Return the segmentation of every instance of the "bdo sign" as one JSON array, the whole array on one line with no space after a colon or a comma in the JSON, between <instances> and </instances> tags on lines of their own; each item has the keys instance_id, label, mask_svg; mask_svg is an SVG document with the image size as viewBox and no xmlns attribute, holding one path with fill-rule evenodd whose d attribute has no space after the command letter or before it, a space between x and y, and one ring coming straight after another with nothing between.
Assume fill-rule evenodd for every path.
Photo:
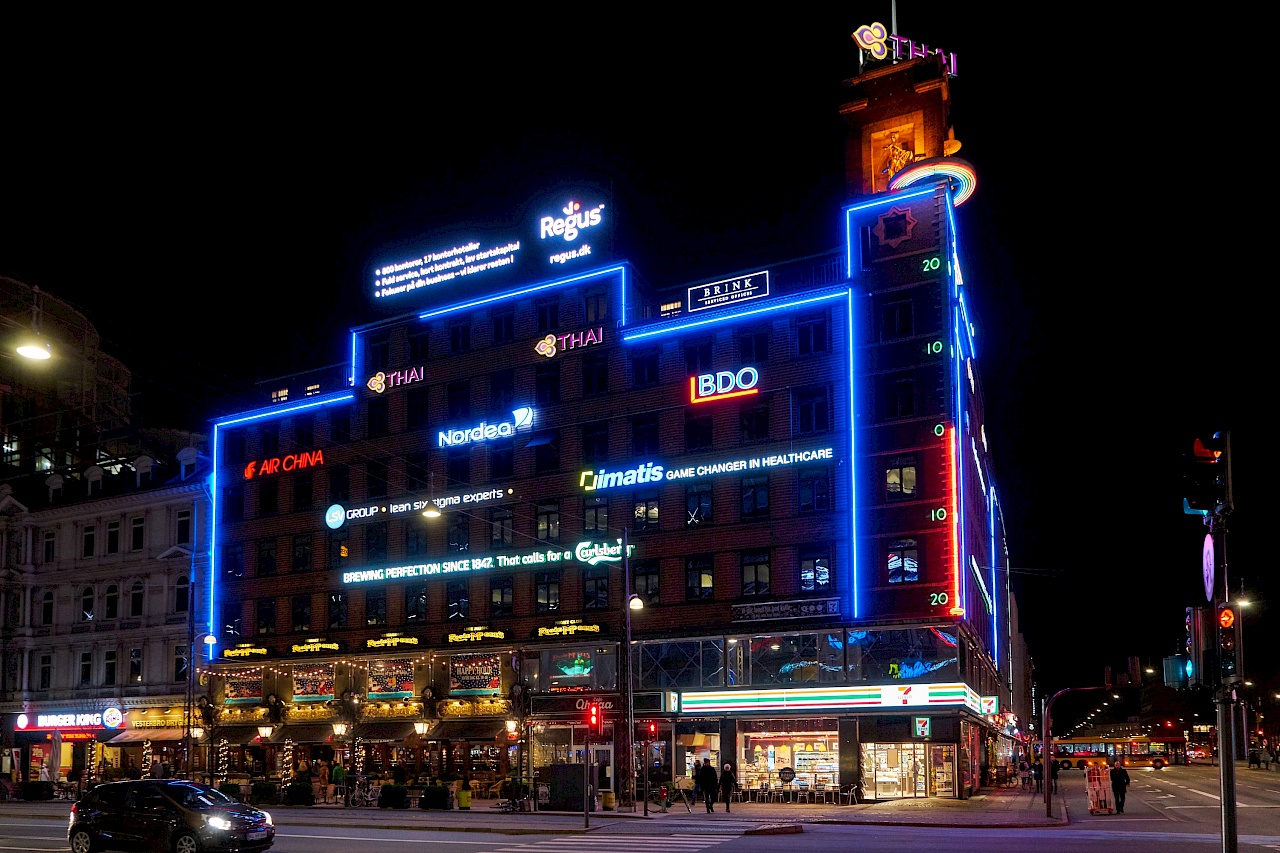
<instances>
[{"instance_id":1,"label":"bdo sign","mask_svg":"<svg viewBox=\"0 0 1280 853\"><path fill-rule=\"evenodd\" d=\"M758 393L759 372L756 368L747 365L736 372L724 371L690 377L690 403L699 403L749 395Z\"/></svg>"}]
</instances>

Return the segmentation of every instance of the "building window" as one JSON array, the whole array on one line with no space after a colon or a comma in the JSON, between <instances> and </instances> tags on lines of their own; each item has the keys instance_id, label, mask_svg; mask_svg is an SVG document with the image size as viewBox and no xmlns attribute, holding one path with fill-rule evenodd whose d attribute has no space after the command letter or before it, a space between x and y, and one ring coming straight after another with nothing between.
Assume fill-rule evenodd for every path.
<instances>
[{"instance_id":1,"label":"building window","mask_svg":"<svg viewBox=\"0 0 1280 853\"><path fill-rule=\"evenodd\" d=\"M294 418L295 444L299 450L311 450L314 446L314 418L308 415L299 415Z\"/></svg>"},{"instance_id":2,"label":"building window","mask_svg":"<svg viewBox=\"0 0 1280 853\"><path fill-rule=\"evenodd\" d=\"M602 496L588 496L583 498L583 533L608 533L608 499Z\"/></svg>"},{"instance_id":3,"label":"building window","mask_svg":"<svg viewBox=\"0 0 1280 853\"><path fill-rule=\"evenodd\" d=\"M386 496L388 492L388 466L382 461L371 461L366 464L366 495L371 498Z\"/></svg>"},{"instance_id":4,"label":"building window","mask_svg":"<svg viewBox=\"0 0 1280 853\"><path fill-rule=\"evenodd\" d=\"M334 502L346 502L350 500L350 468L339 466L330 470L329 474L330 490L330 499Z\"/></svg>"},{"instance_id":5,"label":"building window","mask_svg":"<svg viewBox=\"0 0 1280 853\"><path fill-rule=\"evenodd\" d=\"M917 546L917 539L903 539L891 542L888 549L886 559L886 565L889 583L907 583L919 581L919 566Z\"/></svg>"},{"instance_id":6,"label":"building window","mask_svg":"<svg viewBox=\"0 0 1280 853\"><path fill-rule=\"evenodd\" d=\"M260 433L262 445L263 457L271 457L279 455L280 451L279 423L263 425Z\"/></svg>"},{"instance_id":7,"label":"building window","mask_svg":"<svg viewBox=\"0 0 1280 853\"><path fill-rule=\"evenodd\" d=\"M80 621L85 622L89 622L93 621L95 613L95 600L96 596L92 587L87 586L82 588L80 596L81 604L81 614Z\"/></svg>"},{"instance_id":8,"label":"building window","mask_svg":"<svg viewBox=\"0 0 1280 853\"><path fill-rule=\"evenodd\" d=\"M829 418L828 387L824 386L813 386L797 389L795 393L798 432L804 434L827 431L830 427Z\"/></svg>"},{"instance_id":9,"label":"building window","mask_svg":"<svg viewBox=\"0 0 1280 853\"><path fill-rule=\"evenodd\" d=\"M411 519L405 530L405 542L404 555L409 558L421 556L427 554L427 532L423 525L415 522Z\"/></svg>"},{"instance_id":10,"label":"building window","mask_svg":"<svg viewBox=\"0 0 1280 853\"><path fill-rule=\"evenodd\" d=\"M348 600L345 592L329 592L327 603L327 625L329 630L345 629L348 625Z\"/></svg>"},{"instance_id":11,"label":"building window","mask_svg":"<svg viewBox=\"0 0 1280 853\"><path fill-rule=\"evenodd\" d=\"M95 554L95 529L94 525L85 525L82 530L82 558L92 558Z\"/></svg>"},{"instance_id":12,"label":"building window","mask_svg":"<svg viewBox=\"0 0 1280 853\"><path fill-rule=\"evenodd\" d=\"M174 648L172 681L176 683L186 681L188 677L188 652L187 647L180 645L175 645Z\"/></svg>"},{"instance_id":13,"label":"building window","mask_svg":"<svg viewBox=\"0 0 1280 853\"><path fill-rule=\"evenodd\" d=\"M143 679L143 648L133 648L130 650L129 673L129 681L133 683L140 683Z\"/></svg>"},{"instance_id":14,"label":"building window","mask_svg":"<svg viewBox=\"0 0 1280 853\"><path fill-rule=\"evenodd\" d=\"M713 563L710 555L697 555L686 559L685 564L686 586L686 600L701 600L714 598L713 570Z\"/></svg>"},{"instance_id":15,"label":"building window","mask_svg":"<svg viewBox=\"0 0 1280 853\"><path fill-rule=\"evenodd\" d=\"M556 571L536 573L534 578L535 590L535 612L540 613L557 612L560 608L560 573Z\"/></svg>"},{"instance_id":16,"label":"building window","mask_svg":"<svg viewBox=\"0 0 1280 853\"><path fill-rule=\"evenodd\" d=\"M461 512L449 514L448 527L448 549L453 552L463 552L469 550L469 517Z\"/></svg>"},{"instance_id":17,"label":"building window","mask_svg":"<svg viewBox=\"0 0 1280 853\"><path fill-rule=\"evenodd\" d=\"M804 592L823 592L831 589L830 561L830 550L827 545L801 547L798 552L799 584L800 590Z\"/></svg>"},{"instance_id":18,"label":"building window","mask_svg":"<svg viewBox=\"0 0 1280 853\"><path fill-rule=\"evenodd\" d=\"M469 619L469 583L462 581L451 581L446 584L447 613L446 620Z\"/></svg>"},{"instance_id":19,"label":"building window","mask_svg":"<svg viewBox=\"0 0 1280 853\"><path fill-rule=\"evenodd\" d=\"M369 374L387 370L389 366L390 343L389 336L385 335L369 338L366 343L366 369Z\"/></svg>"},{"instance_id":20,"label":"building window","mask_svg":"<svg viewBox=\"0 0 1280 853\"><path fill-rule=\"evenodd\" d=\"M607 609L609 605L609 573L608 568L601 566L583 568L583 609Z\"/></svg>"},{"instance_id":21,"label":"building window","mask_svg":"<svg viewBox=\"0 0 1280 853\"><path fill-rule=\"evenodd\" d=\"M79 683L82 687L91 685L92 681L92 652L80 652L80 664Z\"/></svg>"},{"instance_id":22,"label":"building window","mask_svg":"<svg viewBox=\"0 0 1280 853\"><path fill-rule=\"evenodd\" d=\"M40 600L40 614L39 625L44 626L52 626L54 623L54 611L55 597L53 591L47 589L43 594Z\"/></svg>"},{"instance_id":23,"label":"building window","mask_svg":"<svg viewBox=\"0 0 1280 853\"><path fill-rule=\"evenodd\" d=\"M244 577L244 548L243 543L233 543L222 547L222 571L225 577L232 579Z\"/></svg>"},{"instance_id":24,"label":"building window","mask_svg":"<svg viewBox=\"0 0 1280 853\"><path fill-rule=\"evenodd\" d=\"M489 448L489 455L490 475L491 479L508 478L514 476L514 457L515 449L513 440L491 442Z\"/></svg>"},{"instance_id":25,"label":"building window","mask_svg":"<svg viewBox=\"0 0 1280 853\"><path fill-rule=\"evenodd\" d=\"M430 478L428 454L424 451L410 453L406 455L405 473L406 491L415 492L428 488L430 484Z\"/></svg>"},{"instance_id":26,"label":"building window","mask_svg":"<svg viewBox=\"0 0 1280 853\"><path fill-rule=\"evenodd\" d=\"M262 540L258 543L257 562L257 576L262 577L275 575L277 571L277 541L273 538Z\"/></svg>"},{"instance_id":27,"label":"building window","mask_svg":"<svg viewBox=\"0 0 1280 853\"><path fill-rule=\"evenodd\" d=\"M295 475L293 479L293 511L297 512L309 510L314 506L314 479L311 473Z\"/></svg>"},{"instance_id":28,"label":"building window","mask_svg":"<svg viewBox=\"0 0 1280 853\"><path fill-rule=\"evenodd\" d=\"M544 406L560 403L560 370L559 363L538 365L535 369L535 400L537 404Z\"/></svg>"},{"instance_id":29,"label":"building window","mask_svg":"<svg viewBox=\"0 0 1280 853\"><path fill-rule=\"evenodd\" d=\"M490 389L490 401L493 412L504 414L514 408L515 396L515 372L512 368L491 373L489 377Z\"/></svg>"},{"instance_id":30,"label":"building window","mask_svg":"<svg viewBox=\"0 0 1280 853\"><path fill-rule=\"evenodd\" d=\"M747 443L762 441L769 439L769 406L764 403L743 404L740 409L740 419L741 441Z\"/></svg>"},{"instance_id":31,"label":"building window","mask_svg":"<svg viewBox=\"0 0 1280 853\"><path fill-rule=\"evenodd\" d=\"M888 419L895 418L912 417L916 414L915 383L911 378L885 377L882 382L883 417Z\"/></svg>"},{"instance_id":32,"label":"building window","mask_svg":"<svg viewBox=\"0 0 1280 853\"><path fill-rule=\"evenodd\" d=\"M493 314L492 319L494 345L514 342L514 311L502 311Z\"/></svg>"},{"instance_id":33,"label":"building window","mask_svg":"<svg viewBox=\"0 0 1280 853\"><path fill-rule=\"evenodd\" d=\"M224 520L229 521L238 521L243 520L245 512L245 492L243 484L239 483L228 486L222 490L222 505Z\"/></svg>"},{"instance_id":34,"label":"building window","mask_svg":"<svg viewBox=\"0 0 1280 853\"><path fill-rule=\"evenodd\" d=\"M121 547L121 524L117 521L111 521L106 523L106 537L105 550L107 555L115 555L120 553Z\"/></svg>"},{"instance_id":35,"label":"building window","mask_svg":"<svg viewBox=\"0 0 1280 853\"><path fill-rule=\"evenodd\" d=\"M607 318L608 303L606 294L600 290L591 290L586 293L584 299L584 320L589 324L599 323Z\"/></svg>"},{"instance_id":36,"label":"building window","mask_svg":"<svg viewBox=\"0 0 1280 853\"><path fill-rule=\"evenodd\" d=\"M310 571L312 567L312 537L309 533L293 536L292 547L292 570L296 572Z\"/></svg>"},{"instance_id":37,"label":"building window","mask_svg":"<svg viewBox=\"0 0 1280 853\"><path fill-rule=\"evenodd\" d=\"M658 560L642 560L632 562L632 574L633 592L641 597L646 605L656 605L660 603L660 566Z\"/></svg>"},{"instance_id":38,"label":"building window","mask_svg":"<svg viewBox=\"0 0 1280 853\"><path fill-rule=\"evenodd\" d=\"M406 394L406 424L408 430L417 430L425 428L429 423L428 406L428 389L423 387L413 387Z\"/></svg>"},{"instance_id":39,"label":"building window","mask_svg":"<svg viewBox=\"0 0 1280 853\"><path fill-rule=\"evenodd\" d=\"M102 684L105 686L112 686L116 684L117 678L117 654L116 650L105 650L103 656L103 679Z\"/></svg>"},{"instance_id":40,"label":"building window","mask_svg":"<svg viewBox=\"0 0 1280 853\"><path fill-rule=\"evenodd\" d=\"M378 627L387 625L387 601L385 589L367 590L365 600L365 619L367 627Z\"/></svg>"},{"instance_id":41,"label":"building window","mask_svg":"<svg viewBox=\"0 0 1280 853\"><path fill-rule=\"evenodd\" d=\"M583 377L583 396L589 396L601 395L608 392L608 359L606 355L595 354L584 357L582 365Z\"/></svg>"},{"instance_id":42,"label":"building window","mask_svg":"<svg viewBox=\"0 0 1280 853\"><path fill-rule=\"evenodd\" d=\"M713 417L708 414L701 414L695 415L691 412L686 412L684 428L685 438L685 448L687 452L711 448L713 444Z\"/></svg>"},{"instance_id":43,"label":"building window","mask_svg":"<svg viewBox=\"0 0 1280 853\"><path fill-rule=\"evenodd\" d=\"M637 352L631 357L632 377L632 384L636 387L642 387L656 385L659 380L658 374L659 356L656 350Z\"/></svg>"},{"instance_id":44,"label":"building window","mask_svg":"<svg viewBox=\"0 0 1280 853\"><path fill-rule=\"evenodd\" d=\"M279 507L279 480L259 481L259 517L267 517L277 515Z\"/></svg>"},{"instance_id":45,"label":"building window","mask_svg":"<svg viewBox=\"0 0 1280 853\"><path fill-rule=\"evenodd\" d=\"M537 333L543 335L556 331L559 325L558 312L558 302L541 302L536 307Z\"/></svg>"},{"instance_id":46,"label":"building window","mask_svg":"<svg viewBox=\"0 0 1280 853\"><path fill-rule=\"evenodd\" d=\"M409 360L415 363L427 361L429 352L429 343L430 329L421 329L411 332L408 337L409 351Z\"/></svg>"},{"instance_id":47,"label":"building window","mask_svg":"<svg viewBox=\"0 0 1280 853\"><path fill-rule=\"evenodd\" d=\"M514 520L514 511L509 507L500 507L489 510L490 538L490 548L495 550L511 548L513 544Z\"/></svg>"},{"instance_id":48,"label":"building window","mask_svg":"<svg viewBox=\"0 0 1280 853\"><path fill-rule=\"evenodd\" d=\"M608 429L608 421L599 421L587 424L582 427L582 449L584 461L593 463L607 461L609 454Z\"/></svg>"},{"instance_id":49,"label":"building window","mask_svg":"<svg viewBox=\"0 0 1280 853\"><path fill-rule=\"evenodd\" d=\"M825 511L830 508L829 485L828 470L824 467L802 468L799 473L799 511L803 513Z\"/></svg>"},{"instance_id":50,"label":"building window","mask_svg":"<svg viewBox=\"0 0 1280 853\"><path fill-rule=\"evenodd\" d=\"M45 654L40 656L39 663L38 689L43 690L47 690L51 689L52 672L52 654Z\"/></svg>"},{"instance_id":51,"label":"building window","mask_svg":"<svg viewBox=\"0 0 1280 853\"><path fill-rule=\"evenodd\" d=\"M468 485L471 481L471 456L470 447L455 447L446 449L445 472L447 487L451 489L461 485Z\"/></svg>"},{"instance_id":52,"label":"building window","mask_svg":"<svg viewBox=\"0 0 1280 853\"><path fill-rule=\"evenodd\" d=\"M256 606L257 620L256 620L258 635L274 634L276 630L276 600L272 598L262 598L257 601Z\"/></svg>"},{"instance_id":53,"label":"building window","mask_svg":"<svg viewBox=\"0 0 1280 853\"><path fill-rule=\"evenodd\" d=\"M558 501L539 502L535 506L535 535L539 543L558 543L560 539L560 507Z\"/></svg>"},{"instance_id":54,"label":"building window","mask_svg":"<svg viewBox=\"0 0 1280 853\"><path fill-rule=\"evenodd\" d=\"M53 563L56 559L56 535L55 531L44 531L43 536L43 562L46 564Z\"/></svg>"},{"instance_id":55,"label":"building window","mask_svg":"<svg viewBox=\"0 0 1280 853\"><path fill-rule=\"evenodd\" d=\"M881 317L880 340L884 341L912 336L914 331L913 304L909 301L892 303L881 306Z\"/></svg>"},{"instance_id":56,"label":"building window","mask_svg":"<svg viewBox=\"0 0 1280 853\"><path fill-rule=\"evenodd\" d=\"M367 401L367 437L372 438L384 437L390 434L389 407L389 400L383 396Z\"/></svg>"},{"instance_id":57,"label":"building window","mask_svg":"<svg viewBox=\"0 0 1280 853\"><path fill-rule=\"evenodd\" d=\"M713 521L712 488L710 482L696 482L686 487L686 526L698 526Z\"/></svg>"},{"instance_id":58,"label":"building window","mask_svg":"<svg viewBox=\"0 0 1280 853\"><path fill-rule=\"evenodd\" d=\"M648 492L635 495L633 501L634 511L632 529L637 532L650 531L655 531L659 529L659 501L657 492Z\"/></svg>"},{"instance_id":59,"label":"building window","mask_svg":"<svg viewBox=\"0 0 1280 853\"><path fill-rule=\"evenodd\" d=\"M241 636L242 606L239 600L224 601L221 608L222 626L223 632L229 636Z\"/></svg>"},{"instance_id":60,"label":"building window","mask_svg":"<svg viewBox=\"0 0 1280 853\"><path fill-rule=\"evenodd\" d=\"M330 440L335 443L343 443L351 440L351 418L349 410L332 410L330 414Z\"/></svg>"},{"instance_id":61,"label":"building window","mask_svg":"<svg viewBox=\"0 0 1280 853\"><path fill-rule=\"evenodd\" d=\"M110 584L105 588L104 597L103 618L109 620L117 619L119 615L119 590L118 586L114 584Z\"/></svg>"},{"instance_id":62,"label":"building window","mask_svg":"<svg viewBox=\"0 0 1280 853\"><path fill-rule=\"evenodd\" d=\"M464 419L470 417L470 383L464 380L447 383L446 388L446 416L450 421Z\"/></svg>"},{"instance_id":63,"label":"building window","mask_svg":"<svg viewBox=\"0 0 1280 853\"><path fill-rule=\"evenodd\" d=\"M767 551L745 553L741 557L742 595L745 597L769 595L770 591L770 556Z\"/></svg>"},{"instance_id":64,"label":"building window","mask_svg":"<svg viewBox=\"0 0 1280 853\"><path fill-rule=\"evenodd\" d=\"M224 449L228 460L232 462L245 462L247 455L247 444L246 435L242 432L236 432L226 438L224 445Z\"/></svg>"},{"instance_id":65,"label":"building window","mask_svg":"<svg viewBox=\"0 0 1280 853\"><path fill-rule=\"evenodd\" d=\"M173 605L172 609L174 613L185 613L189 612L191 603L191 592L192 588L188 577L180 577L175 581L174 592Z\"/></svg>"},{"instance_id":66,"label":"building window","mask_svg":"<svg viewBox=\"0 0 1280 853\"><path fill-rule=\"evenodd\" d=\"M175 519L175 544L180 545L188 545L192 543L192 511L188 509L181 509L176 512Z\"/></svg>"},{"instance_id":67,"label":"building window","mask_svg":"<svg viewBox=\"0 0 1280 853\"><path fill-rule=\"evenodd\" d=\"M471 326L469 318L450 322L449 327L450 354L460 354L469 351L471 346L470 338Z\"/></svg>"},{"instance_id":68,"label":"building window","mask_svg":"<svg viewBox=\"0 0 1280 853\"><path fill-rule=\"evenodd\" d=\"M742 482L741 497L741 520L763 519L769 517L769 484L768 475L744 478Z\"/></svg>"},{"instance_id":69,"label":"building window","mask_svg":"<svg viewBox=\"0 0 1280 853\"><path fill-rule=\"evenodd\" d=\"M350 531L347 527L328 534L329 548L329 560L328 564L330 569L341 569L345 568L350 557Z\"/></svg>"},{"instance_id":70,"label":"building window","mask_svg":"<svg viewBox=\"0 0 1280 853\"><path fill-rule=\"evenodd\" d=\"M311 599L309 595L296 595L291 598L291 621L292 631L296 633L309 631L311 626Z\"/></svg>"},{"instance_id":71,"label":"building window","mask_svg":"<svg viewBox=\"0 0 1280 853\"><path fill-rule=\"evenodd\" d=\"M406 624L424 624L427 619L427 585L411 585L405 589L404 616Z\"/></svg>"},{"instance_id":72,"label":"building window","mask_svg":"<svg viewBox=\"0 0 1280 853\"><path fill-rule=\"evenodd\" d=\"M797 322L797 352L801 356L828 352L828 323L826 313L817 315L800 318Z\"/></svg>"},{"instance_id":73,"label":"building window","mask_svg":"<svg viewBox=\"0 0 1280 853\"><path fill-rule=\"evenodd\" d=\"M657 413L647 413L642 415L637 415L632 418L632 429L633 449L634 455L641 456L659 453L659 419Z\"/></svg>"},{"instance_id":74,"label":"building window","mask_svg":"<svg viewBox=\"0 0 1280 853\"><path fill-rule=\"evenodd\" d=\"M767 330L755 330L741 333L738 338L739 348L739 360L744 365L761 365L768 362L768 348L769 334Z\"/></svg>"},{"instance_id":75,"label":"building window","mask_svg":"<svg viewBox=\"0 0 1280 853\"><path fill-rule=\"evenodd\" d=\"M386 521L366 525L365 544L366 559L371 562L378 562L387 560L388 525Z\"/></svg>"},{"instance_id":76,"label":"building window","mask_svg":"<svg viewBox=\"0 0 1280 853\"><path fill-rule=\"evenodd\" d=\"M686 343L684 347L687 374L691 376L708 372L712 369L712 343L710 338Z\"/></svg>"},{"instance_id":77,"label":"building window","mask_svg":"<svg viewBox=\"0 0 1280 853\"><path fill-rule=\"evenodd\" d=\"M510 576L490 578L490 617L497 617L511 616L514 612L513 595L513 580Z\"/></svg>"},{"instance_id":78,"label":"building window","mask_svg":"<svg viewBox=\"0 0 1280 853\"><path fill-rule=\"evenodd\" d=\"M915 498L916 488L916 468L914 456L891 457L885 469L886 501L893 501L909 500Z\"/></svg>"},{"instance_id":79,"label":"building window","mask_svg":"<svg viewBox=\"0 0 1280 853\"><path fill-rule=\"evenodd\" d=\"M560 468L560 452L558 440L558 433L544 433L538 438L542 439L534 447L534 474L545 474L557 472Z\"/></svg>"},{"instance_id":80,"label":"building window","mask_svg":"<svg viewBox=\"0 0 1280 853\"><path fill-rule=\"evenodd\" d=\"M132 584L130 592L130 618L139 618L143 615L145 607L145 586L142 581L138 580Z\"/></svg>"},{"instance_id":81,"label":"building window","mask_svg":"<svg viewBox=\"0 0 1280 853\"><path fill-rule=\"evenodd\" d=\"M319 395L321 392L321 387L319 383L307 384L304 390L304 396L307 397Z\"/></svg>"}]
</instances>

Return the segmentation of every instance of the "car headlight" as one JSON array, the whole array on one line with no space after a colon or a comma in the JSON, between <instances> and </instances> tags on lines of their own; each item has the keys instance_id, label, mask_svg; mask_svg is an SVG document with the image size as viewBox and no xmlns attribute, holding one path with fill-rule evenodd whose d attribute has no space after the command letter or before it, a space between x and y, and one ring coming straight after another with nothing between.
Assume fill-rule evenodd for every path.
<instances>
[{"instance_id":1,"label":"car headlight","mask_svg":"<svg viewBox=\"0 0 1280 853\"><path fill-rule=\"evenodd\" d=\"M207 817L206 822L211 826L220 830L226 831L231 829L231 822L227 818L221 817Z\"/></svg>"},{"instance_id":2,"label":"car headlight","mask_svg":"<svg viewBox=\"0 0 1280 853\"><path fill-rule=\"evenodd\" d=\"M264 810L260 811L263 815L267 824L269 825L273 825L273 819L270 813Z\"/></svg>"}]
</instances>

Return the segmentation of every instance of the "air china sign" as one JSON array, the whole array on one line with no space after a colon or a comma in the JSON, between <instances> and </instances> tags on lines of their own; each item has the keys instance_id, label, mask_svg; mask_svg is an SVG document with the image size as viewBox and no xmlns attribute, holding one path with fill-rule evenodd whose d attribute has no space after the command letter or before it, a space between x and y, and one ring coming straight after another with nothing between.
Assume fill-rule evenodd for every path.
<instances>
[{"instance_id":1,"label":"air china sign","mask_svg":"<svg viewBox=\"0 0 1280 853\"><path fill-rule=\"evenodd\" d=\"M277 474L320 465L324 464L323 450L308 451L284 456L252 461L244 468L244 479L249 480L258 477Z\"/></svg>"}]
</instances>

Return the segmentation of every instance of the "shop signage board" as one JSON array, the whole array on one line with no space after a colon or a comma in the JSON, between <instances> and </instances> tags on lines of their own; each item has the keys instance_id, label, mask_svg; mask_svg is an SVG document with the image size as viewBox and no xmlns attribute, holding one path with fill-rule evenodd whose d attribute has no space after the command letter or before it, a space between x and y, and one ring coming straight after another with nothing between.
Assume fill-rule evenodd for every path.
<instances>
[{"instance_id":1,"label":"shop signage board","mask_svg":"<svg viewBox=\"0 0 1280 853\"><path fill-rule=\"evenodd\" d=\"M534 695L530 697L530 712L536 715L571 715L578 716L584 713L592 702L598 702L607 719L624 709L620 694L582 694L569 696L561 695Z\"/></svg>"},{"instance_id":2,"label":"shop signage board","mask_svg":"<svg viewBox=\"0 0 1280 853\"><path fill-rule=\"evenodd\" d=\"M370 376L364 384L368 389L376 394L382 394L390 390L408 385L419 383L424 380L425 370L424 366L419 366L390 372L380 371Z\"/></svg>"},{"instance_id":3,"label":"shop signage board","mask_svg":"<svg viewBox=\"0 0 1280 853\"><path fill-rule=\"evenodd\" d=\"M233 647L229 647L223 650L222 654L223 658L238 659L269 656L270 652L268 648L255 645L251 643L241 643Z\"/></svg>"},{"instance_id":4,"label":"shop signage board","mask_svg":"<svg viewBox=\"0 0 1280 853\"><path fill-rule=\"evenodd\" d=\"M931 738L931 717L913 717L913 728L914 736L918 738Z\"/></svg>"},{"instance_id":5,"label":"shop signage board","mask_svg":"<svg viewBox=\"0 0 1280 853\"><path fill-rule=\"evenodd\" d=\"M872 60L883 60L891 56L895 62L935 55L941 56L948 75L953 77L957 75L957 61L955 53L948 53L940 49L931 49L927 44L915 42L906 37L891 32L880 21L858 27L850 36L861 51L864 51Z\"/></svg>"},{"instance_id":6,"label":"shop signage board","mask_svg":"<svg viewBox=\"0 0 1280 853\"><path fill-rule=\"evenodd\" d=\"M980 706L982 715L995 715L999 713L999 702L998 697L993 696L989 697L980 697Z\"/></svg>"},{"instance_id":7,"label":"shop signage board","mask_svg":"<svg viewBox=\"0 0 1280 853\"><path fill-rule=\"evenodd\" d=\"M292 644L290 648L290 654L306 654L329 653L341 651L343 644L339 641L335 641L322 638L310 638L303 642Z\"/></svg>"},{"instance_id":8,"label":"shop signage board","mask_svg":"<svg viewBox=\"0 0 1280 853\"><path fill-rule=\"evenodd\" d=\"M484 627L468 627L460 631L445 634L445 642L451 644L481 642L488 640L502 641L506 639L506 631L491 629Z\"/></svg>"},{"instance_id":9,"label":"shop signage board","mask_svg":"<svg viewBox=\"0 0 1280 853\"><path fill-rule=\"evenodd\" d=\"M374 521L389 517L422 512L433 502L442 512L457 506L473 506L505 498L515 492L512 488L490 487L474 491L450 493L434 497L418 495L410 495L388 501L352 507L339 503L332 504L326 509L324 518L327 528L336 530L346 523Z\"/></svg>"},{"instance_id":10,"label":"shop signage board","mask_svg":"<svg viewBox=\"0 0 1280 853\"><path fill-rule=\"evenodd\" d=\"M616 563L622 560L621 539L613 542L580 542L572 549L556 548L506 554L499 554L411 564L352 570L343 572L342 583L349 585L402 580L443 575L454 575L494 569L541 567L549 564L576 563L593 566L603 563ZM635 545L629 545L628 553L634 553Z\"/></svg>"},{"instance_id":11,"label":"shop signage board","mask_svg":"<svg viewBox=\"0 0 1280 853\"><path fill-rule=\"evenodd\" d=\"M419 638L395 632L396 633L388 633L378 638L365 639L365 647L369 649L380 648L395 648L401 646L410 645L414 646L419 645Z\"/></svg>"},{"instance_id":12,"label":"shop signage board","mask_svg":"<svg viewBox=\"0 0 1280 853\"><path fill-rule=\"evenodd\" d=\"M834 448L820 448L748 457L739 457L693 466L674 468L663 462L646 461L620 469L603 468L580 472L578 487L587 492L654 483L706 477L756 470L766 470L803 463L833 461Z\"/></svg>"},{"instance_id":13,"label":"shop signage board","mask_svg":"<svg viewBox=\"0 0 1280 853\"><path fill-rule=\"evenodd\" d=\"M752 299L769 296L769 272L766 270L687 288L687 310L691 312L721 307Z\"/></svg>"},{"instance_id":14,"label":"shop signage board","mask_svg":"<svg viewBox=\"0 0 1280 853\"><path fill-rule=\"evenodd\" d=\"M125 720L123 712L117 707L112 706L100 711L52 712L48 713L32 712L18 714L15 719L15 731L59 730L64 729L98 730L125 728Z\"/></svg>"},{"instance_id":15,"label":"shop signage board","mask_svg":"<svg viewBox=\"0 0 1280 853\"><path fill-rule=\"evenodd\" d=\"M553 358L559 353L582 348L602 343L604 339L603 326L564 334L549 334L535 343L535 353L546 358Z\"/></svg>"},{"instance_id":16,"label":"shop signage board","mask_svg":"<svg viewBox=\"0 0 1280 853\"><path fill-rule=\"evenodd\" d=\"M733 605L732 622L740 622L839 616L840 610L840 600L836 598L829 598L737 605Z\"/></svg>"},{"instance_id":17,"label":"shop signage board","mask_svg":"<svg viewBox=\"0 0 1280 853\"><path fill-rule=\"evenodd\" d=\"M690 403L696 404L725 399L754 395L759 393L759 370L749 365L736 371L720 371L713 373L696 375L690 378Z\"/></svg>"},{"instance_id":18,"label":"shop signage board","mask_svg":"<svg viewBox=\"0 0 1280 853\"><path fill-rule=\"evenodd\" d=\"M324 464L323 450L315 450L251 461L247 464L243 472L244 480L251 480L258 477L290 472L296 470L319 466Z\"/></svg>"},{"instance_id":19,"label":"shop signage board","mask_svg":"<svg viewBox=\"0 0 1280 853\"><path fill-rule=\"evenodd\" d=\"M797 710L811 711L824 710L850 710L862 708L965 707L976 713L980 713L980 700L976 692L963 683L936 683L901 685L863 685L828 688L683 692L680 697L682 713L712 713Z\"/></svg>"}]
</instances>

